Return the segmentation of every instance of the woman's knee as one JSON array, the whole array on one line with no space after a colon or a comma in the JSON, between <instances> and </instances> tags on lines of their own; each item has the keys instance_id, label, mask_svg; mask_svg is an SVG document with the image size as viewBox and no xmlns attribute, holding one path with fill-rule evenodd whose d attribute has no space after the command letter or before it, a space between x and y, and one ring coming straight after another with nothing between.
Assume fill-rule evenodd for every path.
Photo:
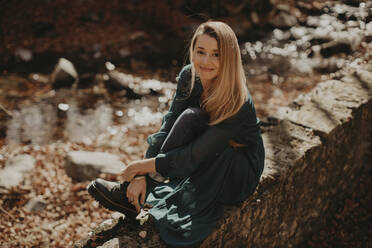
<instances>
[{"instance_id":1,"label":"woman's knee","mask_svg":"<svg viewBox=\"0 0 372 248\"><path fill-rule=\"evenodd\" d=\"M208 114L201 109L200 108L192 107L190 108L188 108L182 112L182 113L179 117L182 121L187 122L191 124L207 124L208 120Z\"/></svg>"}]
</instances>

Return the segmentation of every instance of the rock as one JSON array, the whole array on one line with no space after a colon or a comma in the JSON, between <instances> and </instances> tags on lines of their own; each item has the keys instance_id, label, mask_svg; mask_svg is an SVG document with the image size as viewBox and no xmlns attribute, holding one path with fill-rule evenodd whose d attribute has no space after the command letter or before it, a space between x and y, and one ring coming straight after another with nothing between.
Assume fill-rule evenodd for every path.
<instances>
[{"instance_id":1,"label":"rock","mask_svg":"<svg viewBox=\"0 0 372 248\"><path fill-rule=\"evenodd\" d=\"M114 212L111 216L111 218L115 220L120 219L120 218L125 219L125 215L119 212Z\"/></svg>"},{"instance_id":2,"label":"rock","mask_svg":"<svg viewBox=\"0 0 372 248\"><path fill-rule=\"evenodd\" d=\"M324 6L320 5L315 5L313 1L313 3L309 2L301 1L297 1L296 4L297 8L303 13L310 15L318 16L322 14L323 13L322 8Z\"/></svg>"},{"instance_id":3,"label":"rock","mask_svg":"<svg viewBox=\"0 0 372 248\"><path fill-rule=\"evenodd\" d=\"M291 34L287 31L283 31L279 29L274 29L273 34L275 39L280 41L283 40L287 40L289 39Z\"/></svg>"},{"instance_id":4,"label":"rock","mask_svg":"<svg viewBox=\"0 0 372 248\"><path fill-rule=\"evenodd\" d=\"M53 88L56 89L66 87L71 87L73 84L78 82L78 75L74 66L70 61L64 58L60 58L51 76L51 81L53 85Z\"/></svg>"},{"instance_id":5,"label":"rock","mask_svg":"<svg viewBox=\"0 0 372 248\"><path fill-rule=\"evenodd\" d=\"M101 246L98 246L98 248L119 248L123 246L120 246L120 242L118 238L114 238L106 242Z\"/></svg>"},{"instance_id":6,"label":"rock","mask_svg":"<svg viewBox=\"0 0 372 248\"><path fill-rule=\"evenodd\" d=\"M339 53L344 53L348 54L357 49L360 45L363 39L363 35L359 30L350 31L332 32L332 30L319 28L315 30L313 36L312 43L321 41L324 44L313 46L311 51L309 55L311 57L317 57L313 54L318 54L324 57L329 57Z\"/></svg>"},{"instance_id":7,"label":"rock","mask_svg":"<svg viewBox=\"0 0 372 248\"><path fill-rule=\"evenodd\" d=\"M169 88L170 84L161 82L157 80L149 79L151 80L144 80L139 77L135 77L129 74L127 74L114 70L107 72L107 77L105 82L106 86L112 89L117 90L127 90L127 97L137 99L144 96L151 94L162 94L165 88Z\"/></svg>"},{"instance_id":8,"label":"rock","mask_svg":"<svg viewBox=\"0 0 372 248\"><path fill-rule=\"evenodd\" d=\"M361 2L362 4L363 0L343 0L342 2L348 5L355 7L359 7L360 5Z\"/></svg>"},{"instance_id":9,"label":"rock","mask_svg":"<svg viewBox=\"0 0 372 248\"><path fill-rule=\"evenodd\" d=\"M330 35L331 39L339 43L341 43L348 44L351 48L353 51L357 49L363 39L363 33L358 29L349 29L348 31L334 32L330 33Z\"/></svg>"},{"instance_id":10,"label":"rock","mask_svg":"<svg viewBox=\"0 0 372 248\"><path fill-rule=\"evenodd\" d=\"M370 23L367 23L365 27L367 31L372 32L372 22L368 22Z\"/></svg>"},{"instance_id":11,"label":"rock","mask_svg":"<svg viewBox=\"0 0 372 248\"><path fill-rule=\"evenodd\" d=\"M131 51L130 50L126 48L123 48L119 50L119 53L121 57L125 58L131 55Z\"/></svg>"},{"instance_id":12,"label":"rock","mask_svg":"<svg viewBox=\"0 0 372 248\"><path fill-rule=\"evenodd\" d=\"M347 28L358 28L360 27L360 23L356 21L347 21L345 24Z\"/></svg>"},{"instance_id":13,"label":"rock","mask_svg":"<svg viewBox=\"0 0 372 248\"><path fill-rule=\"evenodd\" d=\"M372 22L368 22L370 23L366 24L366 31L364 37L365 42L369 43L372 42Z\"/></svg>"},{"instance_id":14,"label":"rock","mask_svg":"<svg viewBox=\"0 0 372 248\"><path fill-rule=\"evenodd\" d=\"M337 18L328 14L324 14L319 17L317 16L311 16L307 17L306 22L307 26L318 28L324 28L331 27L332 29L334 28L332 24L333 23L338 22Z\"/></svg>"},{"instance_id":15,"label":"rock","mask_svg":"<svg viewBox=\"0 0 372 248\"><path fill-rule=\"evenodd\" d=\"M66 158L65 165L65 169L67 174L72 178L78 181L92 180L98 177L100 173L107 173L116 174L121 172L125 168L125 164L121 162L118 156L112 154L101 152L75 151L68 153Z\"/></svg>"},{"instance_id":16,"label":"rock","mask_svg":"<svg viewBox=\"0 0 372 248\"><path fill-rule=\"evenodd\" d=\"M32 170L34 168L35 164L35 160L32 156L25 154L21 154L23 155L18 155L8 160L5 165L6 168L9 167L16 169L21 172L28 172Z\"/></svg>"},{"instance_id":17,"label":"rock","mask_svg":"<svg viewBox=\"0 0 372 248\"><path fill-rule=\"evenodd\" d=\"M299 26L295 26L290 29L290 33L293 38L296 39L300 39L309 33L309 29L308 29L304 27Z\"/></svg>"},{"instance_id":18,"label":"rock","mask_svg":"<svg viewBox=\"0 0 372 248\"><path fill-rule=\"evenodd\" d=\"M337 58L335 57L331 57L333 58L325 59L314 59L312 65L314 70L315 70L322 73L333 73L339 70L345 65L345 61L342 59Z\"/></svg>"},{"instance_id":19,"label":"rock","mask_svg":"<svg viewBox=\"0 0 372 248\"><path fill-rule=\"evenodd\" d=\"M20 58L22 61L26 62L30 62L32 60L33 56L31 51L27 49L23 48L19 48L17 49L16 49L15 53L16 57Z\"/></svg>"},{"instance_id":20,"label":"rock","mask_svg":"<svg viewBox=\"0 0 372 248\"><path fill-rule=\"evenodd\" d=\"M115 69L117 67L115 65L108 61L106 63L105 61L105 66L108 71L111 71Z\"/></svg>"},{"instance_id":21,"label":"rock","mask_svg":"<svg viewBox=\"0 0 372 248\"><path fill-rule=\"evenodd\" d=\"M38 73L32 73L28 75L28 79L34 83L46 84L49 83L49 77L45 75Z\"/></svg>"},{"instance_id":22,"label":"rock","mask_svg":"<svg viewBox=\"0 0 372 248\"><path fill-rule=\"evenodd\" d=\"M138 235L142 238L144 238L142 239L146 238L147 234L147 232L143 230L144 231L140 231Z\"/></svg>"},{"instance_id":23,"label":"rock","mask_svg":"<svg viewBox=\"0 0 372 248\"><path fill-rule=\"evenodd\" d=\"M88 237L81 240L75 243L74 246L76 248L93 247L97 247L97 245L102 245L98 247L105 248L122 247L129 248L133 247L134 248L139 247L136 241L130 237L126 235L120 236L116 235L121 227L123 227L124 223L124 219L120 216L115 216L119 218L108 219L101 223L90 232L89 231ZM112 237L115 236L117 237L109 240L102 244L104 242L102 238ZM98 240L99 244L96 244Z\"/></svg>"},{"instance_id":24,"label":"rock","mask_svg":"<svg viewBox=\"0 0 372 248\"><path fill-rule=\"evenodd\" d=\"M282 119L286 118L293 122L303 126L309 127L325 134L330 133L336 126L341 124L351 116L352 110L356 106L362 104L368 97L369 92L364 89L367 88L371 88L372 81L364 82L365 86L360 88L355 86L359 84L354 77L353 81L346 82L335 80L331 80L320 83L309 93L303 99L299 100L302 97L298 97L295 101L301 103L299 108L288 107L282 108L277 112L275 117ZM334 92L333 96L330 92ZM348 99L354 99L351 101Z\"/></svg>"},{"instance_id":25,"label":"rock","mask_svg":"<svg viewBox=\"0 0 372 248\"><path fill-rule=\"evenodd\" d=\"M46 202L42 197L43 196L40 196L33 198L27 202L27 204L25 206L25 210L29 212L37 212L43 210L46 206L47 203Z\"/></svg>"},{"instance_id":26,"label":"rock","mask_svg":"<svg viewBox=\"0 0 372 248\"><path fill-rule=\"evenodd\" d=\"M281 11L283 11L287 13L290 13L291 9L291 7L289 5L285 4L277 4L276 6L276 10L277 9Z\"/></svg>"},{"instance_id":27,"label":"rock","mask_svg":"<svg viewBox=\"0 0 372 248\"><path fill-rule=\"evenodd\" d=\"M7 125L8 121L10 120L13 115L12 113L0 104L0 117L1 121L0 124L0 138L4 138L6 137Z\"/></svg>"},{"instance_id":28,"label":"rock","mask_svg":"<svg viewBox=\"0 0 372 248\"><path fill-rule=\"evenodd\" d=\"M98 247L100 248L125 248L136 248L138 247L138 243L132 238L126 235L125 236L121 236L116 238L114 238L108 241L101 246Z\"/></svg>"},{"instance_id":29,"label":"rock","mask_svg":"<svg viewBox=\"0 0 372 248\"><path fill-rule=\"evenodd\" d=\"M114 90L126 90L128 98L140 98L140 95L135 92L134 89L138 88L137 84L133 76L128 74L123 73L115 70L112 71L107 72L108 80L105 81L106 87L107 87Z\"/></svg>"},{"instance_id":30,"label":"rock","mask_svg":"<svg viewBox=\"0 0 372 248\"><path fill-rule=\"evenodd\" d=\"M346 25L337 20L338 19L333 16L326 14L319 17L321 18L315 17L307 17L307 25L317 28L311 33L312 38L311 40L312 44L317 44L331 41L340 44L345 44L350 46L353 51L358 48L364 36L359 27L355 28L347 28L346 30Z\"/></svg>"},{"instance_id":31,"label":"rock","mask_svg":"<svg viewBox=\"0 0 372 248\"><path fill-rule=\"evenodd\" d=\"M257 12L253 11L250 13L250 14L252 22L252 23L257 25L258 23L259 25L260 19L258 15Z\"/></svg>"},{"instance_id":32,"label":"rock","mask_svg":"<svg viewBox=\"0 0 372 248\"><path fill-rule=\"evenodd\" d=\"M359 70L356 70L354 74L363 84L368 85L371 81L372 83L372 72L365 70L361 69L357 69Z\"/></svg>"},{"instance_id":33,"label":"rock","mask_svg":"<svg viewBox=\"0 0 372 248\"><path fill-rule=\"evenodd\" d=\"M343 21L356 20L357 18L355 14L359 11L358 10L352 7L342 4L335 4L334 8L333 6L333 11L337 14L337 18Z\"/></svg>"},{"instance_id":34,"label":"rock","mask_svg":"<svg viewBox=\"0 0 372 248\"><path fill-rule=\"evenodd\" d=\"M290 60L291 64L291 71L293 71L295 73L307 74L310 75L313 71L313 64L311 59L307 58L302 58L304 59L294 59Z\"/></svg>"},{"instance_id":35,"label":"rock","mask_svg":"<svg viewBox=\"0 0 372 248\"><path fill-rule=\"evenodd\" d=\"M149 214L147 210L141 209L139 214L137 215L136 220L138 220L140 224L141 225L142 225L149 220Z\"/></svg>"},{"instance_id":36,"label":"rock","mask_svg":"<svg viewBox=\"0 0 372 248\"><path fill-rule=\"evenodd\" d=\"M283 11L280 11L269 23L275 27L282 28L289 28L294 26L298 23L296 17L289 14Z\"/></svg>"},{"instance_id":37,"label":"rock","mask_svg":"<svg viewBox=\"0 0 372 248\"><path fill-rule=\"evenodd\" d=\"M129 35L129 39L135 41L133 40L138 41L142 41L146 39L147 37L148 39L148 35L143 31L137 31Z\"/></svg>"},{"instance_id":38,"label":"rock","mask_svg":"<svg viewBox=\"0 0 372 248\"><path fill-rule=\"evenodd\" d=\"M25 174L31 171L35 166L35 160L32 156L24 154L22 154L9 159L6 163L4 168L0 171L0 186L7 188L8 188L19 185L23 180L25 176Z\"/></svg>"},{"instance_id":39,"label":"rock","mask_svg":"<svg viewBox=\"0 0 372 248\"><path fill-rule=\"evenodd\" d=\"M321 45L320 54L325 58L327 58L339 53L343 53L347 54L351 53L351 48L349 44L335 41L331 41L327 43Z\"/></svg>"},{"instance_id":40,"label":"rock","mask_svg":"<svg viewBox=\"0 0 372 248\"><path fill-rule=\"evenodd\" d=\"M120 247L136 248L138 247L138 243L132 238L126 235L124 236L119 237L120 244L123 245Z\"/></svg>"}]
</instances>

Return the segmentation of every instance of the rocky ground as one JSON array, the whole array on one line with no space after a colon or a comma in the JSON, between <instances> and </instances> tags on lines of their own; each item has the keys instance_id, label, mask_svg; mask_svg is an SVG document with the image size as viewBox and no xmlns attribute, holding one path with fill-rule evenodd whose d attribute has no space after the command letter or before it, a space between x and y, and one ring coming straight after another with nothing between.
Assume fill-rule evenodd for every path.
<instances>
[{"instance_id":1,"label":"rocky ground","mask_svg":"<svg viewBox=\"0 0 372 248\"><path fill-rule=\"evenodd\" d=\"M145 60L136 52L144 48L135 44L146 44L148 32L141 24L121 25L120 10L109 16L110 9L104 5L99 12L86 9L80 20L84 25L99 28L102 38L92 37L83 34L76 23L65 22L60 15L51 27L49 18L40 13L25 0L19 6L32 9L39 25L33 25L30 33L20 34L18 19L9 17L13 13L16 17L22 13L18 7L0 2L12 10L1 15L2 30L9 36L1 36L8 52L1 50L7 59L0 78L0 172L0 247L66 247L86 238L89 232L105 220L110 219L112 213L100 207L90 198L85 190L89 180L69 174L65 167L69 152L76 151L104 152L114 154L124 164L142 157L146 149L145 137L159 129L161 117L166 110L175 88L174 79L183 62L177 61L171 66L160 68ZM249 21L236 22L241 16L229 19L242 38L241 43L242 54L251 92L260 118L265 122L278 107L286 105L299 94L307 92L319 81L338 76L337 72L346 64L366 62L356 59L372 51L371 1L345 1L346 5L338 1L289 1L287 5L278 5L264 18L272 20L267 31L257 34L255 40L245 29L254 31L256 14L250 14ZM324 226L304 240L303 247L371 247L371 230L370 224L371 195L368 190L371 185L371 174L366 174L360 181L358 189L353 195L337 200L337 208L324 218ZM121 225L122 220L116 216L119 231L129 233L124 239L109 242L123 242L133 247L153 239L153 247L162 246L157 236L146 226ZM80 65L81 60L71 56L88 39L90 48L82 52L97 59L93 64L86 67ZM85 242L91 246L102 245L112 234L102 233L91 235ZM91 176L100 176L113 180L120 180L120 176L112 175L97 165L86 170L95 172ZM72 51L66 53L72 62L73 67L67 62L56 66L57 59L65 49ZM114 1L130 20L131 7L137 10L138 5L121 6L118 1ZM156 25L164 26L173 18L185 18L176 11ZM187 22L189 28L185 27L176 44L183 44L185 34L195 22ZM77 10L78 1L65 10L76 16L82 15ZM71 42L59 38L60 31L65 29ZM50 7L50 12L62 6L63 1L56 1ZM41 59L52 49L52 62ZM120 59L113 56L108 59L111 49L118 51ZM165 47L154 45L151 51L163 51ZM110 21L113 29L104 29L106 21ZM174 7L160 6L159 10L178 7L176 0ZM119 33L130 33L132 38L124 37ZM14 26L13 31L6 30L5 25ZM21 37L32 37L36 34L42 37L26 39ZM94 44L116 44L101 47ZM20 168L17 163L29 165Z\"/></svg>"}]
</instances>

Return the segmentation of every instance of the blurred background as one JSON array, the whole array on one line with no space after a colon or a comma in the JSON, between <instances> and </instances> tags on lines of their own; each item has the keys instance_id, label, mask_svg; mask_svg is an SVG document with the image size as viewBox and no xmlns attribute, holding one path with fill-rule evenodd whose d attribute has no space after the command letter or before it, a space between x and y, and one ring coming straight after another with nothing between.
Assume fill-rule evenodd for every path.
<instances>
[{"instance_id":1,"label":"blurred background","mask_svg":"<svg viewBox=\"0 0 372 248\"><path fill-rule=\"evenodd\" d=\"M254 100L258 115L264 124L270 122L270 115L281 106L285 106L298 96L311 90L318 82L338 77L340 69L352 63L361 63L371 58L372 24L372 1L344 0L340 1L306 0L166 0L159 1L145 0L75 0L22 0L12 1L0 0L0 166L3 170L0 176L0 207L0 247L65 247L87 235L91 227L108 217L109 212L97 206L87 195L84 189L88 181L80 180L65 171L66 154L73 151L111 152L125 163L142 158L146 148L146 137L157 130L175 91L175 77L187 62L189 41L198 24L210 19L221 20L229 24L237 34L249 88ZM357 194L338 200L332 213L324 218L325 225L304 240L303 247L360 247L371 239L371 227L366 227L368 211L371 207L370 193L366 192L370 184L367 177L361 181ZM16 184L12 176L14 172L4 171L9 160L19 154L27 155L32 167ZM106 178L121 179L114 176L101 171ZM13 181L4 183L5 177Z\"/></svg>"}]
</instances>

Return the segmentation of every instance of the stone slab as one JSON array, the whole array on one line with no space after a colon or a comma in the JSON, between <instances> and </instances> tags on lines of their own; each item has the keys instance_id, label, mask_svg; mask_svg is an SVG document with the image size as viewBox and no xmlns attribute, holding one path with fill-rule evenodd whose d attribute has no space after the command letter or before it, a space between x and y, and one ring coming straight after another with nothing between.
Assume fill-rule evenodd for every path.
<instances>
[{"instance_id":1,"label":"stone slab","mask_svg":"<svg viewBox=\"0 0 372 248\"><path fill-rule=\"evenodd\" d=\"M28 172L32 171L35 166L36 161L35 160L32 156L25 154L21 154L9 159L6 163L4 168L0 170L0 186L7 188L17 186L23 181L25 176Z\"/></svg>"},{"instance_id":2,"label":"stone slab","mask_svg":"<svg viewBox=\"0 0 372 248\"><path fill-rule=\"evenodd\" d=\"M287 119L294 123L307 127L319 132L328 134L337 126L351 118L352 110L364 103L370 98L370 94L369 90L362 86L359 81L355 78L346 82L335 80L331 80L320 83L308 94L299 96L290 106L282 108L274 115L276 118L283 119ZM372 82L370 84L372 88Z\"/></svg>"},{"instance_id":3,"label":"stone slab","mask_svg":"<svg viewBox=\"0 0 372 248\"><path fill-rule=\"evenodd\" d=\"M98 177L100 173L104 173L115 174L119 173L125 169L126 165L120 161L119 157L113 154L102 152L75 151L74 151L68 153L66 157L65 166L66 173L72 178L78 181L92 180Z\"/></svg>"}]
</instances>

